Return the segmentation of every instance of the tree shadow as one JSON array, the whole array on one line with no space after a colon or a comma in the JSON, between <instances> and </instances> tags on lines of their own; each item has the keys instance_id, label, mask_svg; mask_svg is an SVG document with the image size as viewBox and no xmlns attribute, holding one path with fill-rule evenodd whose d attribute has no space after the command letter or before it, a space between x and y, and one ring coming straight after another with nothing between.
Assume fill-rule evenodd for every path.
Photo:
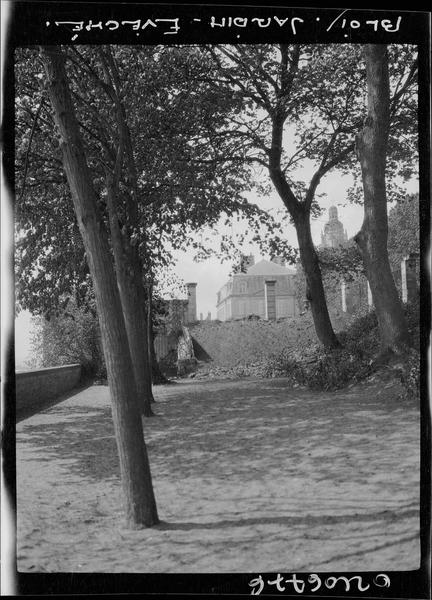
<instances>
[{"instance_id":1,"label":"tree shadow","mask_svg":"<svg viewBox=\"0 0 432 600\"><path fill-rule=\"evenodd\" d=\"M96 413L92 414L86 413L85 408L69 406L56 407L57 422L37 424L31 423L22 431L23 437L21 443L28 442L40 448L44 456L37 460L69 459L73 461L67 467L69 472L97 481L113 477L120 477L120 473L116 443L110 407L98 408Z\"/></svg>"},{"instance_id":2,"label":"tree shadow","mask_svg":"<svg viewBox=\"0 0 432 600\"><path fill-rule=\"evenodd\" d=\"M307 526L322 525L329 525L342 523L361 522L367 522L379 520L390 521L412 517L417 517L419 513L418 509L412 509L403 511L394 511L386 510L373 513L338 515L304 515L298 516L258 517L230 519L207 523L191 522L176 522L160 521L156 528L165 531L213 530L218 529L238 527L246 527L256 525L273 525L286 526L303 525Z\"/></svg>"},{"instance_id":3,"label":"tree shadow","mask_svg":"<svg viewBox=\"0 0 432 600\"><path fill-rule=\"evenodd\" d=\"M360 557L384 549L399 545L408 542L416 540L420 541L420 534L419 533L415 534L412 534L408 536L398 538L394 540L386 542L385 543L346 553L333 556L327 560L319 563L319 567L338 560L345 560L351 557ZM304 571L311 570L309 565L305 564L306 565L302 565L297 569L300 571Z\"/></svg>"}]
</instances>

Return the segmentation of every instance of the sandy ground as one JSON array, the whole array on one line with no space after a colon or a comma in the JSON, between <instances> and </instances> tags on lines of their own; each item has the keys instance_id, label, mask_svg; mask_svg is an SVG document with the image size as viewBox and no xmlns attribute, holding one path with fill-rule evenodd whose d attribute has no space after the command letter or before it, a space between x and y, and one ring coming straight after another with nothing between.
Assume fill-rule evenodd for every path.
<instances>
[{"instance_id":1,"label":"sandy ground","mask_svg":"<svg viewBox=\"0 0 432 600\"><path fill-rule=\"evenodd\" d=\"M94 386L18 424L17 431L18 570L24 572L195 572L330 572L368 570L411 570L419 568L419 414L417 404L399 401L393 384L370 384L334 393L319 393L289 388L283 379L206 382L188 381L155 388L157 417L144 422L161 525L151 529L128 531L123 522L119 475L107 387Z\"/></svg>"}]
</instances>

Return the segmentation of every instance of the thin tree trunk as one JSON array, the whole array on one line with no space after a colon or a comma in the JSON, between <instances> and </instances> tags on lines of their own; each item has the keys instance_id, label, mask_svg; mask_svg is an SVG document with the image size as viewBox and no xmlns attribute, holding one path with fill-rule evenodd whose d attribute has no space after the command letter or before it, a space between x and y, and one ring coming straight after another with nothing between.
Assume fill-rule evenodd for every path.
<instances>
[{"instance_id":1,"label":"thin tree trunk","mask_svg":"<svg viewBox=\"0 0 432 600\"><path fill-rule=\"evenodd\" d=\"M341 346L334 332L329 315L318 257L312 240L309 215L301 211L294 220L298 239L301 263L305 274L306 284L306 295L309 302L317 336L321 343L328 348L333 348Z\"/></svg>"},{"instance_id":2,"label":"thin tree trunk","mask_svg":"<svg viewBox=\"0 0 432 600\"><path fill-rule=\"evenodd\" d=\"M47 88L60 138L63 164L70 189L79 226L87 256L95 293L110 390L113 419L120 464L120 469L124 495L127 524L132 527L152 526L158 523L158 517L146 447L138 404L136 386L123 315L106 233L97 205L97 199L92 184L92 176L88 167L69 89L64 64L65 59L60 47L41 47L41 53L47 78Z\"/></svg>"},{"instance_id":3,"label":"thin tree trunk","mask_svg":"<svg viewBox=\"0 0 432 600\"><path fill-rule=\"evenodd\" d=\"M139 222L138 199L138 177L126 112L122 99L120 74L110 48L103 49L99 53L108 80L112 86L111 90L116 109L116 115L119 137L119 145L113 173L107 177L108 199L111 232L114 240L113 246L120 294L139 398L142 403L144 416L155 416L150 405L154 401L151 383L151 373L148 353L147 328L145 306L145 296L143 288L143 269L137 245L131 243L131 234L137 235ZM119 184L122 173L128 189L119 202ZM121 213L123 224L122 230L118 222Z\"/></svg>"},{"instance_id":4,"label":"thin tree trunk","mask_svg":"<svg viewBox=\"0 0 432 600\"><path fill-rule=\"evenodd\" d=\"M357 151L362 173L364 196L364 220L360 231L354 238L361 252L376 311L383 353L389 350L397 352L404 349L409 342L409 335L402 307L392 275L387 251L388 225L385 174L387 147L389 128L389 80L387 50L386 46L369 44L364 47L368 95L368 115L363 129L356 139Z\"/></svg>"},{"instance_id":5,"label":"thin tree trunk","mask_svg":"<svg viewBox=\"0 0 432 600\"><path fill-rule=\"evenodd\" d=\"M147 329L148 339L149 359L151 368L152 382L154 384L168 383L168 379L164 375L160 369L155 350L154 343L155 339L152 316L152 309L153 287L150 283L147 288L148 291L147 296Z\"/></svg>"},{"instance_id":6,"label":"thin tree trunk","mask_svg":"<svg viewBox=\"0 0 432 600\"><path fill-rule=\"evenodd\" d=\"M310 208L315 190L319 181L320 174L316 172L307 195L307 202L303 203L299 201L293 192L281 168L281 161L283 142L283 127L285 118L283 109L279 107L279 113L274 114L272 120L272 134L271 149L269 157L269 175L282 201L293 219L296 229L300 253L300 257L306 279L308 299L310 303L316 333L320 342L327 348L334 348L340 345L334 332L329 315L325 296L320 267L311 236L310 223Z\"/></svg>"},{"instance_id":7,"label":"thin tree trunk","mask_svg":"<svg viewBox=\"0 0 432 600\"><path fill-rule=\"evenodd\" d=\"M275 131L272 145L275 149L271 159L270 176L274 185L293 220L296 230L302 266L305 274L307 293L307 299L309 300L316 333L319 340L326 348L333 348L341 346L334 332L328 311L319 262L312 239L310 225L310 212L304 208L294 195L280 168L280 155L282 144L282 124L274 123L273 127Z\"/></svg>"}]
</instances>

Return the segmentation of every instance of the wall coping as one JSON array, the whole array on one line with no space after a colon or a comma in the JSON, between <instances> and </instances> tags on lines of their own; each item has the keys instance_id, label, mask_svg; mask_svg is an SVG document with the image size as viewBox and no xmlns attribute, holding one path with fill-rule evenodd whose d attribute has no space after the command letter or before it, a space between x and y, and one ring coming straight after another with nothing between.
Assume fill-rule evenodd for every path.
<instances>
[{"instance_id":1,"label":"wall coping","mask_svg":"<svg viewBox=\"0 0 432 600\"><path fill-rule=\"evenodd\" d=\"M20 370L15 372L16 376L19 375L20 377L33 376L39 374L47 374L52 373L63 370L74 369L81 368L81 364L77 363L62 365L53 367L43 368L28 370Z\"/></svg>"}]
</instances>

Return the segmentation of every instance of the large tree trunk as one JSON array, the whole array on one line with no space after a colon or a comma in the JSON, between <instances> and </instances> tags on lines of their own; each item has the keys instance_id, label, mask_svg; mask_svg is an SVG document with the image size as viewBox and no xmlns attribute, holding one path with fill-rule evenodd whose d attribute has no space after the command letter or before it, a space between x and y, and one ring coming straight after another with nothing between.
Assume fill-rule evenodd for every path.
<instances>
[{"instance_id":1,"label":"large tree trunk","mask_svg":"<svg viewBox=\"0 0 432 600\"><path fill-rule=\"evenodd\" d=\"M88 167L67 81L64 65L64 57L60 47L41 47L41 53L47 77L47 88L60 138L63 164L70 188L76 214L85 249L94 286L111 397L112 412L120 464L121 477L124 493L127 524L132 527L149 526L159 523L137 397L136 385L122 310L105 228L97 207L97 200L92 184L92 177Z\"/></svg>"},{"instance_id":2,"label":"large tree trunk","mask_svg":"<svg viewBox=\"0 0 432 600\"><path fill-rule=\"evenodd\" d=\"M334 348L339 346L340 344L333 330L327 306L320 267L317 254L312 239L310 225L310 216L306 211L302 211L295 217L294 222L296 229L299 247L301 263L304 271L306 282L306 296L309 301L317 336L321 343L328 348Z\"/></svg>"},{"instance_id":3,"label":"large tree trunk","mask_svg":"<svg viewBox=\"0 0 432 600\"><path fill-rule=\"evenodd\" d=\"M148 353L147 326L145 308L145 298L142 280L142 272L141 263L136 249L130 245L129 240L125 238L120 229L118 217L118 209L116 199L116 191L111 181L107 181L107 188L108 208L112 243L117 279L130 350L141 411L146 417L155 416L150 405L154 401L151 384L151 374Z\"/></svg>"},{"instance_id":4,"label":"large tree trunk","mask_svg":"<svg viewBox=\"0 0 432 600\"><path fill-rule=\"evenodd\" d=\"M363 130L357 137L357 153L361 166L364 195L364 220L360 231L355 237L363 259L366 275L369 282L373 299L375 305L383 352L390 350L397 352L405 347L409 340L409 335L402 307L392 275L389 262L387 246L388 228L385 174L387 147L389 128L389 80L387 50L385 45L366 45L364 49L368 96L368 114Z\"/></svg>"}]
</instances>

